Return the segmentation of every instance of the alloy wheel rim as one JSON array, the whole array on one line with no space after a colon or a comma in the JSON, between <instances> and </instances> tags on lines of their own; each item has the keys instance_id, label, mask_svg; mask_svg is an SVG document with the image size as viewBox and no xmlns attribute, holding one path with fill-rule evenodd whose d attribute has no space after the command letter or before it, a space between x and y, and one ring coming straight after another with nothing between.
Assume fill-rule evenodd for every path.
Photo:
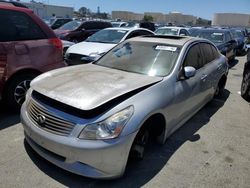
<instances>
[{"instance_id":1,"label":"alloy wheel rim","mask_svg":"<svg viewBox=\"0 0 250 188\"><path fill-rule=\"evenodd\" d=\"M242 93L246 93L247 89L249 86L248 87L250 80L250 73L247 73L246 76L244 76L242 84Z\"/></svg>"},{"instance_id":2,"label":"alloy wheel rim","mask_svg":"<svg viewBox=\"0 0 250 188\"><path fill-rule=\"evenodd\" d=\"M25 80L21 82L20 82L15 89L14 94L15 101L20 105L25 101L26 92L27 92L30 87L30 84L31 80Z\"/></svg>"}]
</instances>

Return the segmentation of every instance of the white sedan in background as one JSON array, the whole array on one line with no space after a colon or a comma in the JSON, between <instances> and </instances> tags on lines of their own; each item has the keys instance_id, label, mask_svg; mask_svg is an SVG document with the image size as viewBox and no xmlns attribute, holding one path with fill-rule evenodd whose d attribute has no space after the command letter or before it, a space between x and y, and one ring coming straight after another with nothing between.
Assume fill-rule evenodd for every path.
<instances>
[{"instance_id":1,"label":"white sedan in background","mask_svg":"<svg viewBox=\"0 0 250 188\"><path fill-rule=\"evenodd\" d=\"M107 52L118 44L122 42L127 39L139 36L150 35L154 35L154 32L151 31L147 29L141 28L107 28L95 33L86 40L83 42L78 43L69 47L65 55L65 59L68 64L71 65L86 64L98 59Z\"/></svg>"},{"instance_id":2,"label":"white sedan in background","mask_svg":"<svg viewBox=\"0 0 250 188\"><path fill-rule=\"evenodd\" d=\"M165 26L167 27L161 27L159 28L154 32L158 35L168 35L183 36L189 36L190 34L188 30L188 29L181 27L177 27L175 26L171 27Z\"/></svg>"}]
</instances>

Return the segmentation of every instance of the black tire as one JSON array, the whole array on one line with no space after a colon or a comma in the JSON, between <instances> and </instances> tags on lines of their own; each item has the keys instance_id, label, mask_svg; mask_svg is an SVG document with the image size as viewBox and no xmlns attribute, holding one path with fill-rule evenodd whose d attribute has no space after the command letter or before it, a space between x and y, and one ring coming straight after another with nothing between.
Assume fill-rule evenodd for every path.
<instances>
[{"instance_id":1,"label":"black tire","mask_svg":"<svg viewBox=\"0 0 250 188\"><path fill-rule=\"evenodd\" d=\"M149 139L149 130L146 128L142 129L141 129L137 135L132 146L131 151L131 157L136 160L143 160L145 153L145 151L147 147Z\"/></svg>"},{"instance_id":2,"label":"black tire","mask_svg":"<svg viewBox=\"0 0 250 188\"><path fill-rule=\"evenodd\" d=\"M236 50L234 48L234 54L231 56L229 61L232 62L234 62L236 57Z\"/></svg>"},{"instance_id":3,"label":"black tire","mask_svg":"<svg viewBox=\"0 0 250 188\"><path fill-rule=\"evenodd\" d=\"M246 101L250 102L250 71L246 71L246 73L244 74L241 86L241 95Z\"/></svg>"},{"instance_id":4,"label":"black tire","mask_svg":"<svg viewBox=\"0 0 250 188\"><path fill-rule=\"evenodd\" d=\"M8 110L15 111L19 110L21 106L25 99L26 92L27 92L30 86L30 82L38 75L33 73L27 73L29 74L18 75L13 78L9 81L4 94L3 100Z\"/></svg>"},{"instance_id":5,"label":"black tire","mask_svg":"<svg viewBox=\"0 0 250 188\"><path fill-rule=\"evenodd\" d=\"M221 78L218 84L214 94L214 98L219 97L222 95L225 88L226 83L227 79L228 78L224 76L224 77Z\"/></svg>"}]
</instances>

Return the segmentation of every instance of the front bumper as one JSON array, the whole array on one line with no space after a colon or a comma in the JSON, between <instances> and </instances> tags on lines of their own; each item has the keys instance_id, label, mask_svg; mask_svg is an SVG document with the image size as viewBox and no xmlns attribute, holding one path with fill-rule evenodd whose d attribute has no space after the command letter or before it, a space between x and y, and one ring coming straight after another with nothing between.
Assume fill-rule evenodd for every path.
<instances>
[{"instance_id":1,"label":"front bumper","mask_svg":"<svg viewBox=\"0 0 250 188\"><path fill-rule=\"evenodd\" d=\"M80 175L93 178L102 179L109 179L116 178L122 176L125 170L130 149L134 139L137 133L136 132L126 136L108 140L82 140L72 136L61 136L50 133L41 129L32 123L27 114L26 109L24 104L21 110L21 121L23 125L26 139L30 146L41 156L57 166L74 173Z\"/></svg>"}]
</instances>

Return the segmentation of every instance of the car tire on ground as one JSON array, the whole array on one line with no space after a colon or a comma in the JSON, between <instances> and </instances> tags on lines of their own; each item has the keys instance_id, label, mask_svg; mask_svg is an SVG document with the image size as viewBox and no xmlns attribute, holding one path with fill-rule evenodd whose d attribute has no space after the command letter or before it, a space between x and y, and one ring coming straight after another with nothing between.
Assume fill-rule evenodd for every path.
<instances>
[{"instance_id":1,"label":"car tire on ground","mask_svg":"<svg viewBox=\"0 0 250 188\"><path fill-rule=\"evenodd\" d=\"M142 160L144 158L146 147L148 146L149 136L149 132L148 128L142 128L137 135L132 146L131 151L131 157L136 160Z\"/></svg>"},{"instance_id":2,"label":"car tire on ground","mask_svg":"<svg viewBox=\"0 0 250 188\"><path fill-rule=\"evenodd\" d=\"M21 106L25 99L26 93L28 90L30 86L30 82L38 75L33 73L27 73L29 74L18 75L16 76L8 82L8 84L5 90L4 97L4 99L3 100L8 110L15 111L19 110Z\"/></svg>"},{"instance_id":3,"label":"car tire on ground","mask_svg":"<svg viewBox=\"0 0 250 188\"><path fill-rule=\"evenodd\" d=\"M214 98L218 97L222 95L225 88L226 83L227 79L227 77L225 76L221 78L217 86L214 94Z\"/></svg>"},{"instance_id":4,"label":"car tire on ground","mask_svg":"<svg viewBox=\"0 0 250 188\"><path fill-rule=\"evenodd\" d=\"M231 56L230 61L231 63L235 61L236 55L236 50L234 48L234 54Z\"/></svg>"},{"instance_id":5,"label":"car tire on ground","mask_svg":"<svg viewBox=\"0 0 250 188\"><path fill-rule=\"evenodd\" d=\"M246 101L250 102L250 71L248 71L244 74L241 86L241 95Z\"/></svg>"}]
</instances>

